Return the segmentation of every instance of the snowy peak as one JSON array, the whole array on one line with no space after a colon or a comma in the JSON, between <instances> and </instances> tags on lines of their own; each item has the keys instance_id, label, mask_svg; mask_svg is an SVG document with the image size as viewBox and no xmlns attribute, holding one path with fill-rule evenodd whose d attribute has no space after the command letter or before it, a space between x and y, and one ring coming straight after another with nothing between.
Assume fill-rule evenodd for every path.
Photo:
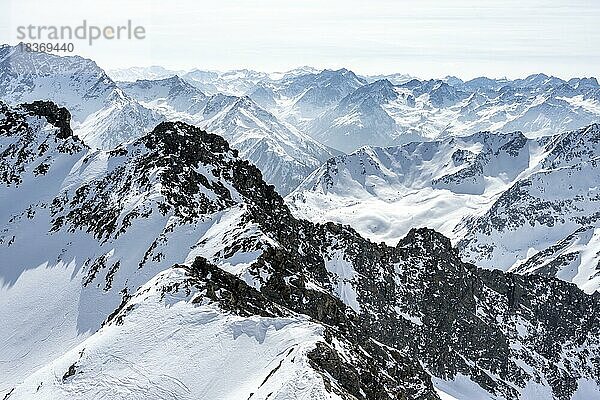
<instances>
[{"instance_id":1,"label":"snowy peak","mask_svg":"<svg viewBox=\"0 0 600 400\"><path fill-rule=\"evenodd\" d=\"M5 46L0 51L0 86L3 92L2 99L13 104L26 101L45 100L63 100L57 102L68 107L76 119L84 119L97 109L104 106L104 100L110 96L117 89L115 83L93 61L76 56L61 57L41 52L25 52L16 47Z\"/></svg>"},{"instance_id":2,"label":"snowy peak","mask_svg":"<svg viewBox=\"0 0 600 400\"><path fill-rule=\"evenodd\" d=\"M156 80L140 80L130 83L120 85L127 92L132 92L137 88L139 88L139 94L146 96L147 101L160 98L175 97L183 93L192 93L197 96L204 97L205 95L200 91L176 75L167 78Z\"/></svg>"},{"instance_id":3,"label":"snowy peak","mask_svg":"<svg viewBox=\"0 0 600 400\"><path fill-rule=\"evenodd\" d=\"M194 114L199 112L206 103L207 97L204 93L181 78L176 75L164 79L156 80L140 80L130 83L120 83L120 86L127 94L151 108L168 115L175 113L181 113Z\"/></svg>"},{"instance_id":4,"label":"snowy peak","mask_svg":"<svg viewBox=\"0 0 600 400\"><path fill-rule=\"evenodd\" d=\"M513 84L517 87L534 87L539 88L554 87L559 86L567 82L559 78L547 75L542 73L533 74L523 79L514 80Z\"/></svg>"},{"instance_id":5,"label":"snowy peak","mask_svg":"<svg viewBox=\"0 0 600 400\"><path fill-rule=\"evenodd\" d=\"M144 107L128 96L109 78L107 74L92 61L76 56L62 57L41 52L25 52L15 47L5 46L0 51L0 99L14 105L20 103L41 100L51 101L68 109L73 117L73 128L77 135L89 145L96 148L108 148L140 135L160 121L161 116Z\"/></svg>"},{"instance_id":6,"label":"snowy peak","mask_svg":"<svg viewBox=\"0 0 600 400\"><path fill-rule=\"evenodd\" d=\"M593 124L589 126L579 130L564 133L553 137L547 140L545 147L547 152L545 157L541 162L544 168L553 169L570 166L584 162L592 162L596 160L600 157L600 124ZM545 140L541 139L542 143Z\"/></svg>"},{"instance_id":7,"label":"snowy peak","mask_svg":"<svg viewBox=\"0 0 600 400\"><path fill-rule=\"evenodd\" d=\"M279 90L291 97L296 98L294 105L298 112L305 116L314 116L319 114L324 109L333 105L352 92L367 83L362 79L357 77L353 72L346 69L338 70L325 70L317 74L302 75L283 83L284 88Z\"/></svg>"},{"instance_id":8,"label":"snowy peak","mask_svg":"<svg viewBox=\"0 0 600 400\"><path fill-rule=\"evenodd\" d=\"M364 77L369 83L384 79L389 81L395 85L400 85L405 83L415 78L410 75L399 73L393 73L395 74L379 75L371 75Z\"/></svg>"},{"instance_id":9,"label":"snowy peak","mask_svg":"<svg viewBox=\"0 0 600 400\"><path fill-rule=\"evenodd\" d=\"M205 114L206 119L200 124L207 129L222 135L230 141L234 147L240 150L241 156L252 161L260 168L268 182L274 184L280 193L287 194L292 190L313 170L325 160L333 155L331 151L311 138L292 127L281 122L272 114L258 106L253 100L246 96L239 98L222 97L210 99L205 110L211 109L211 113Z\"/></svg>"},{"instance_id":10,"label":"snowy peak","mask_svg":"<svg viewBox=\"0 0 600 400\"><path fill-rule=\"evenodd\" d=\"M270 81L269 74L263 72L259 72L246 69L226 71L225 72L207 71L196 69L182 75L182 78L206 93L211 94L223 93L228 95L241 96L249 92L253 87L261 82Z\"/></svg>"},{"instance_id":11,"label":"snowy peak","mask_svg":"<svg viewBox=\"0 0 600 400\"><path fill-rule=\"evenodd\" d=\"M492 79L485 77L478 77L457 85L452 86L461 86L465 88L473 91L482 90L497 90L507 84L507 79Z\"/></svg>"},{"instance_id":12,"label":"snowy peak","mask_svg":"<svg viewBox=\"0 0 600 400\"><path fill-rule=\"evenodd\" d=\"M468 97L468 94L460 91L446 83L440 80L431 80L422 83L421 85L413 88L413 93L417 96L425 94L429 94L429 101L431 105L437 108L441 108L451 106Z\"/></svg>"},{"instance_id":13,"label":"snowy peak","mask_svg":"<svg viewBox=\"0 0 600 400\"><path fill-rule=\"evenodd\" d=\"M393 84L388 79L382 79L361 87L340 101L339 107L343 107L363 101L367 98L371 98L378 104L384 104L394 100L398 97L398 95Z\"/></svg>"},{"instance_id":14,"label":"snowy peak","mask_svg":"<svg viewBox=\"0 0 600 400\"><path fill-rule=\"evenodd\" d=\"M585 88L586 89L596 89L600 86L596 78L595 77L591 77L589 78L585 77L583 78L573 78L568 81L568 84L577 90Z\"/></svg>"},{"instance_id":15,"label":"snowy peak","mask_svg":"<svg viewBox=\"0 0 600 400\"><path fill-rule=\"evenodd\" d=\"M288 71L278 73L274 73L270 74L270 80L282 80L291 78L303 75L312 74L317 74L323 71L322 70L309 66L301 66Z\"/></svg>"}]
</instances>

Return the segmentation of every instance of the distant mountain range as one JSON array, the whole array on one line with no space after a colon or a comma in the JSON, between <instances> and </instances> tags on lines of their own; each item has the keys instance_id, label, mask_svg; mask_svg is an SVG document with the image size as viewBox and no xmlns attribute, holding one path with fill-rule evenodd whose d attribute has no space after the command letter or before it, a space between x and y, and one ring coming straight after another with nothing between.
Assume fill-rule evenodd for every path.
<instances>
[{"instance_id":1,"label":"distant mountain range","mask_svg":"<svg viewBox=\"0 0 600 400\"><path fill-rule=\"evenodd\" d=\"M156 80L145 80L117 85L94 62L78 57L60 57L43 53L33 53L21 52L17 47L3 46L0 50L0 77L1 99L11 104L37 100L51 100L73 111L73 126L75 133L93 148L110 148L143 135L163 120L181 120L206 127L225 136L241 151L242 155L260 167L269 183L274 184L281 193L286 194L295 188L308 174L322 163L340 152L320 144L291 125L282 122L248 98L221 94L207 95L177 76ZM152 68L157 77L166 70L158 68Z\"/></svg>"},{"instance_id":2,"label":"distant mountain range","mask_svg":"<svg viewBox=\"0 0 600 400\"><path fill-rule=\"evenodd\" d=\"M42 99L51 100L72 110L74 131L89 145L98 148L109 148L142 135L162 120L181 120L201 126L224 135L245 157L260 167L268 182L274 184L283 195L289 193L310 173L330 157L343 152L351 152L364 145L388 146L452 136L463 136L482 131L522 131L529 137L572 130L596 122L600 113L600 87L595 78L575 78L568 81L539 74L516 80L481 78L465 81L452 76L441 80L419 80L399 74L360 77L346 68L334 71L303 67L280 73L267 73L245 70L222 72L198 70L176 71L160 67L134 68L111 71L108 75L92 61L77 57L59 57L42 53L22 53L15 47L3 46L0 50L0 75L1 99L11 104Z\"/></svg>"},{"instance_id":3,"label":"distant mountain range","mask_svg":"<svg viewBox=\"0 0 600 400\"><path fill-rule=\"evenodd\" d=\"M525 78L512 80L481 77L466 81L451 76L441 79L421 80L398 74L361 77L345 69L333 71L304 67L287 73L271 74L242 70L223 73L196 70L180 76L184 79L207 93L224 93L238 96L247 95L282 121L287 122L324 144L345 152L351 152L364 145L391 146L418 140L430 140L448 136L462 136L484 131L522 131L529 137L551 134L579 128L598 121L600 114L600 86L595 78L574 78L567 81L543 74L535 74Z\"/></svg>"}]
</instances>

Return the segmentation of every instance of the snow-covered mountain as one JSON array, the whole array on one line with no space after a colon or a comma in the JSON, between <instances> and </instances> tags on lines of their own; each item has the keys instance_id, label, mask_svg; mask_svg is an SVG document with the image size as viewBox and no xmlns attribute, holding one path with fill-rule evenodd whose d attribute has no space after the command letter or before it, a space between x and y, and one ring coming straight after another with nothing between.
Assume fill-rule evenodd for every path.
<instances>
[{"instance_id":1,"label":"snow-covered mountain","mask_svg":"<svg viewBox=\"0 0 600 400\"><path fill-rule=\"evenodd\" d=\"M223 135L239 149L243 155L261 168L268 182L274 184L284 194L289 193L311 172L327 159L337 153L318 143L292 126L279 122L276 118L247 99L217 94L210 97L178 75L156 80L140 80L117 84L100 68L92 61L79 57L60 57L44 53L29 53L20 51L18 47L3 46L0 52L0 86L3 92L0 98L11 104L27 101L42 100L51 100L68 108L73 114L72 124L76 134L92 147L109 148L143 135L162 120L181 120L207 127ZM267 79L267 74L244 70L217 74L219 91L229 84L237 92L244 92L243 84L252 85L260 79ZM157 76L168 73L165 68L153 67L148 69L132 69L130 77L136 73ZM200 71L193 71L192 75L198 77Z\"/></svg>"},{"instance_id":2,"label":"snow-covered mountain","mask_svg":"<svg viewBox=\"0 0 600 400\"><path fill-rule=\"evenodd\" d=\"M61 57L41 52L26 52L15 46L1 45L0 50L0 99L11 104L40 100L50 100L69 109L73 117L72 123L75 131L89 146L100 148L109 148L142 134L161 121L162 117L157 113L141 105L122 91L93 61L76 56Z\"/></svg>"},{"instance_id":3,"label":"snow-covered mountain","mask_svg":"<svg viewBox=\"0 0 600 400\"><path fill-rule=\"evenodd\" d=\"M568 82L541 74L513 81L478 78L465 82L458 80L434 80L422 81L414 79L397 86L386 79L373 82L356 90L329 110L313 119L307 126L307 132L322 141L349 153L363 145L377 145L384 146L397 145L424 138L430 140L451 135L467 135L483 131L508 131L521 130L528 136L536 136L574 129L596 122L600 116L600 87L594 78L576 78Z\"/></svg>"},{"instance_id":4,"label":"snow-covered mountain","mask_svg":"<svg viewBox=\"0 0 600 400\"><path fill-rule=\"evenodd\" d=\"M396 73L392 73L394 74L390 74L368 75L363 77L367 82L372 83L376 81L383 80L387 80L396 85L400 85L408 82L416 78L408 74Z\"/></svg>"},{"instance_id":5,"label":"snow-covered mountain","mask_svg":"<svg viewBox=\"0 0 600 400\"><path fill-rule=\"evenodd\" d=\"M494 267L521 272L532 272L552 276L576 283L588 293L600 289L600 256L596 242L596 230L600 225L600 125L594 124L585 128L538 140L540 150L533 166L496 199L484 214L461 222L459 229L464 231L459 246L466 259L486 268Z\"/></svg>"},{"instance_id":6,"label":"snow-covered mountain","mask_svg":"<svg viewBox=\"0 0 600 400\"><path fill-rule=\"evenodd\" d=\"M318 72L291 74L287 74L280 79L271 82L265 81L255 87L248 95L279 117L299 127L303 127L307 122L312 120L336 105L340 100L365 84L365 79L358 77L352 71L345 69L325 70Z\"/></svg>"},{"instance_id":7,"label":"snow-covered mountain","mask_svg":"<svg viewBox=\"0 0 600 400\"><path fill-rule=\"evenodd\" d=\"M138 80L156 80L168 78L177 75L181 75L186 73L186 71L180 70L175 70L167 69L161 66L151 66L149 67L134 67L115 69L110 69L106 71L107 75L115 82L134 82Z\"/></svg>"},{"instance_id":8,"label":"snow-covered mountain","mask_svg":"<svg viewBox=\"0 0 600 400\"><path fill-rule=\"evenodd\" d=\"M259 106L247 96L238 97L219 94L208 96L179 77L174 77L153 81L137 81L133 83L122 84L123 90L146 106L160 113L168 120L179 120L198 125L212 133L220 134L227 139L232 146L240 151L240 155L260 168L267 182L275 185L280 193L287 194L292 190L309 174L326 160L339 153L322 145L289 124L280 122L276 117Z\"/></svg>"},{"instance_id":9,"label":"snow-covered mountain","mask_svg":"<svg viewBox=\"0 0 600 400\"><path fill-rule=\"evenodd\" d=\"M327 220L349 224L369 238L394 244L412 228L426 226L440 231L457 241L463 257L479 266L526 273L535 272L576 283L590 293L600 288L600 256L596 249L596 228L598 224L598 196L596 192L600 179L596 164L600 156L600 128L596 123L586 128L548 137L529 139L519 132L503 134L486 132L431 142L418 142L396 147L382 148L365 147L351 154L333 158L315 172L287 197L287 202L297 215L317 221Z\"/></svg>"},{"instance_id":10,"label":"snow-covered mountain","mask_svg":"<svg viewBox=\"0 0 600 400\"><path fill-rule=\"evenodd\" d=\"M230 99L221 110L204 113L205 120L198 124L208 131L220 134L228 140L234 148L238 149L242 157L249 160L260 169L267 182L275 185L279 193L283 195L287 194L297 187L306 177L326 160L340 153L319 143L292 126L281 122L274 116L260 107L247 96ZM213 102L209 102L206 108L210 108Z\"/></svg>"},{"instance_id":11,"label":"snow-covered mountain","mask_svg":"<svg viewBox=\"0 0 600 400\"><path fill-rule=\"evenodd\" d=\"M399 145L417 140L432 140L449 136L469 135L482 131L521 131L530 138L578 128L597 122L600 115L600 86L595 78L574 78L567 81L543 74L535 74L522 79L509 80L481 77L465 81L455 77L440 79L421 80L400 74L380 75L362 77L347 69L319 71L307 66L290 71L279 73L266 73L243 69L224 72L196 69L179 75L182 79L207 95L222 94L240 97L247 96L282 122L288 123L324 144L345 152L351 152L364 145L381 146Z\"/></svg>"},{"instance_id":12,"label":"snow-covered mountain","mask_svg":"<svg viewBox=\"0 0 600 400\"><path fill-rule=\"evenodd\" d=\"M137 80L133 82L119 82L118 85L124 92L132 97L167 116L175 116L182 113L182 116L199 114L202 111L208 100L208 96L198 89L178 76L174 75L163 79L151 80Z\"/></svg>"},{"instance_id":13,"label":"snow-covered mountain","mask_svg":"<svg viewBox=\"0 0 600 400\"><path fill-rule=\"evenodd\" d=\"M480 269L462 262L446 237L427 229L412 230L394 247L369 242L350 228L334 224L315 224L293 217L280 196L264 182L258 169L240 158L224 139L183 123L165 121L141 138L110 150L89 150L69 129L69 112L50 103L40 102L15 108L0 103L0 200L0 320L11 322L0 326L0 393L11 399L175 398L268 399L310 398L341 399L455 398L460 399L588 399L600 395L600 369L594 361L600 345L600 297L586 295L571 284L535 275L524 276Z\"/></svg>"},{"instance_id":14,"label":"snow-covered mountain","mask_svg":"<svg viewBox=\"0 0 600 400\"><path fill-rule=\"evenodd\" d=\"M215 71L209 71L194 69L181 76L190 83L206 93L213 94L220 93L235 96L243 96L259 83L270 79L269 74L264 72L260 72L246 69L226 71L225 72Z\"/></svg>"},{"instance_id":15,"label":"snow-covered mountain","mask_svg":"<svg viewBox=\"0 0 600 400\"><path fill-rule=\"evenodd\" d=\"M332 109L310 122L308 130L316 139L335 148L348 152L365 145L376 145L385 146L397 140L394 136L399 136L397 123L381 105L392 101L396 101L404 103L406 107L415 107L415 97L408 92L400 94L388 80L380 80L368 85L363 86L344 98ZM406 140L411 139L419 139L419 135L403 133L402 138Z\"/></svg>"}]
</instances>

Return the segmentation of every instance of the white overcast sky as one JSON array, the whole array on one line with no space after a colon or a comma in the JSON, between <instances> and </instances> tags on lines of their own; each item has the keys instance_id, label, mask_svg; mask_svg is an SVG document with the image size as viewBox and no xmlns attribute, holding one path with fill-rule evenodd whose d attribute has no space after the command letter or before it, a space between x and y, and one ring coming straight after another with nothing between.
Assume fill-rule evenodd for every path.
<instances>
[{"instance_id":1,"label":"white overcast sky","mask_svg":"<svg viewBox=\"0 0 600 400\"><path fill-rule=\"evenodd\" d=\"M178 69L222 69L249 68L267 71L278 71L304 65L326 68L346 67L363 74L401 72L425 78L452 75L467 78L484 75L495 77L518 77L539 71L563 77L600 75L600 0L362 0L176 0L59 0L0 0L0 42L17 43L17 25L79 25L83 19L94 25L122 25L129 19L146 28L147 36L143 41L99 41L92 46L76 41L76 53L93 59L106 69L119 67L158 65Z\"/></svg>"}]
</instances>

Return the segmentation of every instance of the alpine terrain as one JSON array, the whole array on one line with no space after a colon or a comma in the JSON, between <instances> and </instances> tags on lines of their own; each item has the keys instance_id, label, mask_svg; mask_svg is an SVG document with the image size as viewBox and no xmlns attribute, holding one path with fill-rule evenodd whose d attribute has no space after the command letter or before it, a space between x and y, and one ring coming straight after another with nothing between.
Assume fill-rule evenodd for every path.
<instances>
[{"instance_id":1,"label":"alpine terrain","mask_svg":"<svg viewBox=\"0 0 600 400\"><path fill-rule=\"evenodd\" d=\"M396 147L365 147L351 154L333 158L312 174L286 199L296 214L316 221L329 220L352 225L362 234L372 239L394 245L412 228L426 226L434 228L447 235L456 243L463 258L481 267L553 276L575 283L588 293L600 289L600 250L598 246L600 174L597 167L600 154L600 125L593 124L581 129L528 140L521 132L503 133L482 132L470 136L456 137L430 142L418 142Z\"/></svg>"},{"instance_id":2,"label":"alpine terrain","mask_svg":"<svg viewBox=\"0 0 600 400\"><path fill-rule=\"evenodd\" d=\"M0 398L4 400L116 399L297 400L600 400L600 86L594 77L561 78L539 73L516 79L482 77L466 80L451 76L430 79L398 73L362 75L347 68L302 67L276 73L245 69L218 71L194 66L189 69L156 66L105 70L88 58L24 51L21 46L1 45L0 50ZM250 32L223 47L230 53ZM217 42L217 34L195 39Z\"/></svg>"},{"instance_id":3,"label":"alpine terrain","mask_svg":"<svg viewBox=\"0 0 600 400\"><path fill-rule=\"evenodd\" d=\"M222 137L183 122L163 122L144 135L109 149L91 149L70 128L71 113L51 102L37 101L19 105L0 104L0 292L0 391L6 399L356 399L588 399L600 397L600 294L586 294L574 285L543 274L519 274L479 268L462 260L448 238L428 228L409 229L393 246L369 241L348 226L316 223L295 217L273 186L265 183L260 172ZM515 134L509 139L483 135L459 142L485 143L498 155L480 157L474 145L451 158L455 164L473 165L473 179L460 182L462 168L442 165L436 173L431 165L438 148L452 143L425 144L415 151L424 167L403 175L385 171L396 188L403 182L423 182L436 176L436 184L466 195L487 196L492 187L511 186L519 207L541 193L536 176L567 173L592 163L593 126L569 143L567 134L537 142ZM472 227L464 247L484 246L487 231L500 238L505 226L490 207ZM524 175L507 169L510 164L536 153L535 162L522 162ZM580 193L577 206L582 216L593 195ZM500 177L494 185L485 177L494 172ZM367 151L381 158L391 150ZM578 154L580 165L564 154ZM496 195L496 210L505 203ZM564 220L565 231L576 222Z\"/></svg>"}]
</instances>

